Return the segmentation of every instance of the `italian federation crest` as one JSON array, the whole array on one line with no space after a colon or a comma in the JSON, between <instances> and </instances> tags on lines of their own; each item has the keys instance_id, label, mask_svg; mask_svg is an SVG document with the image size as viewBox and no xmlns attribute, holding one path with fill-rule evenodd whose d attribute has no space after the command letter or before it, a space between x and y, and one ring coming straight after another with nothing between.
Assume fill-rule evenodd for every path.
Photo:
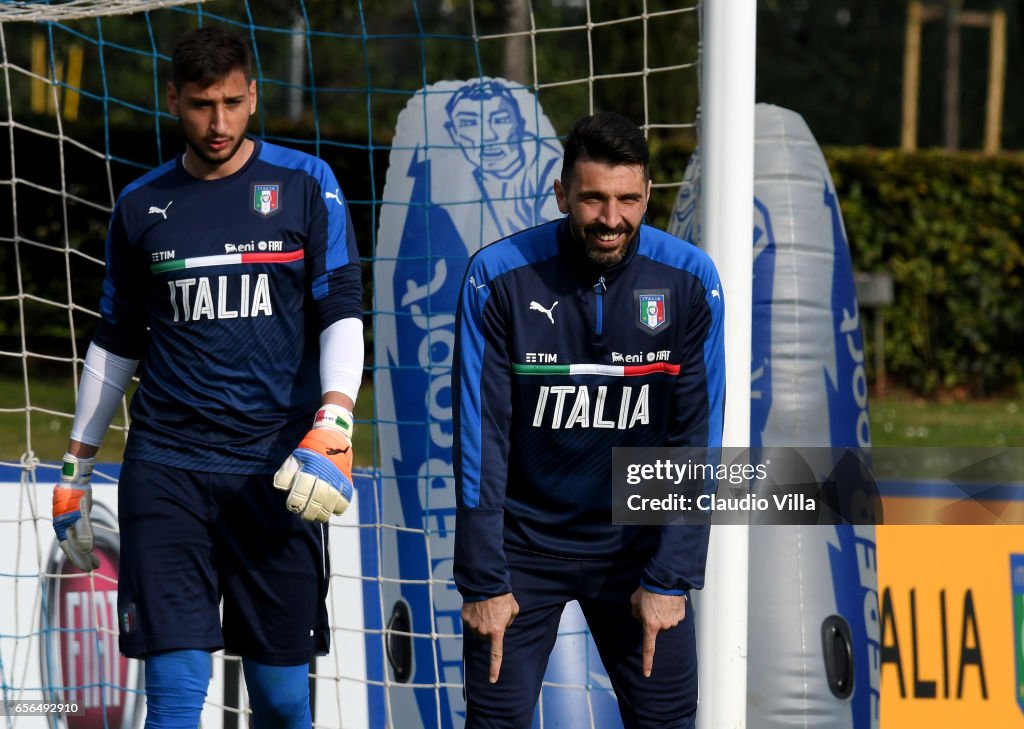
<instances>
[{"instance_id":1,"label":"italian federation crest","mask_svg":"<svg viewBox=\"0 0 1024 729\"><path fill-rule=\"evenodd\" d=\"M636 297L638 324L644 329L650 331L658 330L669 323L667 305L668 293L665 289L658 291L636 291Z\"/></svg>"},{"instance_id":2,"label":"italian federation crest","mask_svg":"<svg viewBox=\"0 0 1024 729\"><path fill-rule=\"evenodd\" d=\"M262 216L266 217L278 211L279 209L279 202L280 184L257 184L253 186L253 209Z\"/></svg>"},{"instance_id":3,"label":"italian federation crest","mask_svg":"<svg viewBox=\"0 0 1024 729\"><path fill-rule=\"evenodd\" d=\"M1024 713L1024 554L1011 554L1010 559L1013 608L1015 670L1015 693L1019 707Z\"/></svg>"}]
</instances>

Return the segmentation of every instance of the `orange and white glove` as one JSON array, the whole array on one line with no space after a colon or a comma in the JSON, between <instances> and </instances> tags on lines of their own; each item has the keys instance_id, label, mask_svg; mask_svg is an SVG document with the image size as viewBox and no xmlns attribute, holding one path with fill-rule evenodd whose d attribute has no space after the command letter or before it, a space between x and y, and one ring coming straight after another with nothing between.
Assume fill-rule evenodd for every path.
<instances>
[{"instance_id":1,"label":"orange and white glove","mask_svg":"<svg viewBox=\"0 0 1024 729\"><path fill-rule=\"evenodd\" d=\"M274 485L277 489L289 491L285 507L308 521L327 522L332 514L341 515L352 500L353 486L351 473L352 465L352 435L354 431L352 413L342 406L327 403L317 412L312 428L274 475Z\"/></svg>"},{"instance_id":2,"label":"orange and white glove","mask_svg":"<svg viewBox=\"0 0 1024 729\"><path fill-rule=\"evenodd\" d=\"M91 477L95 463L95 458L81 459L67 452L64 456L60 482L54 487L52 508L53 526L61 548L67 557L82 571L88 572L99 567L99 559L93 554L94 542L90 516L92 501Z\"/></svg>"}]
</instances>

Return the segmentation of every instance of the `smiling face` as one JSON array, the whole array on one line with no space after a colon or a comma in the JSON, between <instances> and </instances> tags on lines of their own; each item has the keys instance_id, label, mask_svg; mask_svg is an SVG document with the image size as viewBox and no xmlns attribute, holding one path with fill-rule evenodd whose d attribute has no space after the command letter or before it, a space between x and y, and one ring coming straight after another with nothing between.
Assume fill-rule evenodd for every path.
<instances>
[{"instance_id":1,"label":"smiling face","mask_svg":"<svg viewBox=\"0 0 1024 729\"><path fill-rule=\"evenodd\" d=\"M238 68L205 88L194 82L186 82L179 88L169 82L167 89L168 106L171 114L177 116L187 145L185 160L185 168L195 176L207 179L227 176L240 169L248 158L253 143L245 137L249 117L255 112L257 100L255 80L247 80L244 72Z\"/></svg>"},{"instance_id":2,"label":"smiling face","mask_svg":"<svg viewBox=\"0 0 1024 729\"><path fill-rule=\"evenodd\" d=\"M458 144L468 160L488 173L505 176L522 158L521 140L522 132L518 114L508 99L498 96L484 99L465 98L459 101L451 110L446 126L453 141Z\"/></svg>"},{"instance_id":3,"label":"smiling face","mask_svg":"<svg viewBox=\"0 0 1024 729\"><path fill-rule=\"evenodd\" d=\"M569 215L574 238L583 243L586 255L594 263L603 267L613 266L622 260L630 244L638 233L650 194L650 181L646 179L642 166L608 164L581 158L576 161L567 187L555 180L554 187L560 212Z\"/></svg>"}]
</instances>

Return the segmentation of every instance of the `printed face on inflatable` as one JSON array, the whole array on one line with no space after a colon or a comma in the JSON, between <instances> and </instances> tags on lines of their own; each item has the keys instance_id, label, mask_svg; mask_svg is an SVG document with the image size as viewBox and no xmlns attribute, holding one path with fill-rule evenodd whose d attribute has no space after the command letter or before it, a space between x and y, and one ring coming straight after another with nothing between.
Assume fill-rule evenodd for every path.
<instances>
[{"instance_id":1,"label":"printed face on inflatable","mask_svg":"<svg viewBox=\"0 0 1024 729\"><path fill-rule=\"evenodd\" d=\"M583 242L588 258L597 265L607 267L619 263L639 230L650 194L650 181L646 179L642 166L612 165L587 159L578 159L574 166L574 172L566 189L559 180L554 183L556 197L560 211L569 215L572 229L576 239Z\"/></svg>"},{"instance_id":2,"label":"printed face on inflatable","mask_svg":"<svg viewBox=\"0 0 1024 729\"><path fill-rule=\"evenodd\" d=\"M449 120L445 125L453 141L459 145L467 160L488 174L506 177L518 171L523 159L522 140L522 124L514 100L504 95L495 95L488 98L472 98L468 96L457 101L449 110Z\"/></svg>"}]
</instances>

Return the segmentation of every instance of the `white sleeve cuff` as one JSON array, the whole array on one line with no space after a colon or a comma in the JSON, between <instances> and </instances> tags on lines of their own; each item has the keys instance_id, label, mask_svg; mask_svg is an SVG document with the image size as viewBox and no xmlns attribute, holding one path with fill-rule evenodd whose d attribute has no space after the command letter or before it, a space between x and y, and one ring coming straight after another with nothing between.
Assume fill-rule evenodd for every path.
<instances>
[{"instance_id":1,"label":"white sleeve cuff","mask_svg":"<svg viewBox=\"0 0 1024 729\"><path fill-rule=\"evenodd\" d=\"M323 330L320 336L320 373L322 394L333 391L348 396L355 403L362 377L364 358L363 323L361 318L352 317L339 320Z\"/></svg>"},{"instance_id":2,"label":"white sleeve cuff","mask_svg":"<svg viewBox=\"0 0 1024 729\"><path fill-rule=\"evenodd\" d=\"M138 366L138 360L124 358L110 353L95 344L90 344L86 357L78 394L75 416L70 438L88 445L99 446Z\"/></svg>"}]
</instances>

